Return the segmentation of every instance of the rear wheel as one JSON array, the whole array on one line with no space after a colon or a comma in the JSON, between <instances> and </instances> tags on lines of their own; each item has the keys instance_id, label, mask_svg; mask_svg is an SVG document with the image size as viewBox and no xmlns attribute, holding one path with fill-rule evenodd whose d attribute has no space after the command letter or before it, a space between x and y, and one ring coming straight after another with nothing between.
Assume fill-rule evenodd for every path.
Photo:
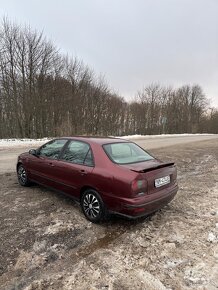
<instances>
[{"instance_id":1,"label":"rear wheel","mask_svg":"<svg viewBox=\"0 0 218 290\"><path fill-rule=\"evenodd\" d=\"M83 194L81 200L81 205L83 212L87 219L91 221L92 222L96 223L104 219L105 213L105 207L103 202L98 192L92 189L87 189Z\"/></svg>"},{"instance_id":2,"label":"rear wheel","mask_svg":"<svg viewBox=\"0 0 218 290\"><path fill-rule=\"evenodd\" d=\"M30 182L28 178L27 172L25 168L22 164L20 164L17 169L17 174L19 183L23 186L29 186L30 184Z\"/></svg>"}]
</instances>

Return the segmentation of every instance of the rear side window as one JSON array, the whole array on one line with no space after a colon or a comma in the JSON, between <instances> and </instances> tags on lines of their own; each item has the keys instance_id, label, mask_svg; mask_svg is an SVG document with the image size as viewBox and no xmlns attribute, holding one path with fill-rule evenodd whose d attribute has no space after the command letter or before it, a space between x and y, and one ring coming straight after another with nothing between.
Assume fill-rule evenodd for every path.
<instances>
[{"instance_id":1,"label":"rear side window","mask_svg":"<svg viewBox=\"0 0 218 290\"><path fill-rule=\"evenodd\" d=\"M118 164L125 164L136 163L150 160L154 159L151 155L135 144L130 142L128 143L115 143L102 145L106 153L112 161Z\"/></svg>"},{"instance_id":2,"label":"rear side window","mask_svg":"<svg viewBox=\"0 0 218 290\"><path fill-rule=\"evenodd\" d=\"M64 151L62 156L61 159L66 161L78 164L83 164L88 166L92 166L94 165L92 153L89 145L86 143L79 141L71 141L67 146Z\"/></svg>"},{"instance_id":3,"label":"rear side window","mask_svg":"<svg viewBox=\"0 0 218 290\"><path fill-rule=\"evenodd\" d=\"M60 140L54 140L48 143L47 143L40 148L39 152L39 156L44 156L53 159L58 159L60 153L63 147L67 141L68 140L62 139L58 139Z\"/></svg>"}]
</instances>

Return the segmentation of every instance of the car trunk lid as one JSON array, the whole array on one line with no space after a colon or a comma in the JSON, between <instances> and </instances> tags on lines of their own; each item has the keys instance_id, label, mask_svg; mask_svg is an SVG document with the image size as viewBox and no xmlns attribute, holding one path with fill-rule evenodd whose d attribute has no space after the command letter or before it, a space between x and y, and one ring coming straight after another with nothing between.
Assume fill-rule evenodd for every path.
<instances>
[{"instance_id":1,"label":"car trunk lid","mask_svg":"<svg viewBox=\"0 0 218 290\"><path fill-rule=\"evenodd\" d=\"M139 163L131 164L126 164L125 167L137 173L138 173L138 179L145 179L147 182L147 194L151 194L156 192L162 189L170 187L174 185L176 181L177 176L177 172L175 164L172 162L162 162L156 159L155 159L148 161Z\"/></svg>"}]
</instances>

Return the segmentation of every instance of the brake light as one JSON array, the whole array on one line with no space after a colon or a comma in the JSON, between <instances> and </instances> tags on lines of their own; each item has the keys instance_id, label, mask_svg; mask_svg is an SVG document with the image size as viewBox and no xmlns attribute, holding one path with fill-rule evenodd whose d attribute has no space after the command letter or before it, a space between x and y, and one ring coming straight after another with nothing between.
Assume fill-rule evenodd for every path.
<instances>
[{"instance_id":1,"label":"brake light","mask_svg":"<svg viewBox=\"0 0 218 290\"><path fill-rule=\"evenodd\" d=\"M145 194L147 189L147 183L145 179L142 179L138 180L133 180L131 185L132 191L134 194L139 195Z\"/></svg>"}]
</instances>

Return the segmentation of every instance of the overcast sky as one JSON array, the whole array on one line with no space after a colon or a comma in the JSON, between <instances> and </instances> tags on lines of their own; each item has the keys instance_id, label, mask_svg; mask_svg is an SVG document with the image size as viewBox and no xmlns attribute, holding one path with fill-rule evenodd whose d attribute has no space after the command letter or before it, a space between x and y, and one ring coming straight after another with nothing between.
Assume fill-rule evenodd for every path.
<instances>
[{"instance_id":1,"label":"overcast sky","mask_svg":"<svg viewBox=\"0 0 218 290\"><path fill-rule=\"evenodd\" d=\"M162 84L176 86L187 84L198 84L202 86L206 95L212 99L212 104L218 106L218 0L76 0L18 0L0 0L0 15L22 24L28 24L33 28L41 31L58 46L61 50L81 59L92 68L98 74L102 73L110 86L127 99L133 97L137 91L146 85L155 82Z\"/></svg>"}]
</instances>

